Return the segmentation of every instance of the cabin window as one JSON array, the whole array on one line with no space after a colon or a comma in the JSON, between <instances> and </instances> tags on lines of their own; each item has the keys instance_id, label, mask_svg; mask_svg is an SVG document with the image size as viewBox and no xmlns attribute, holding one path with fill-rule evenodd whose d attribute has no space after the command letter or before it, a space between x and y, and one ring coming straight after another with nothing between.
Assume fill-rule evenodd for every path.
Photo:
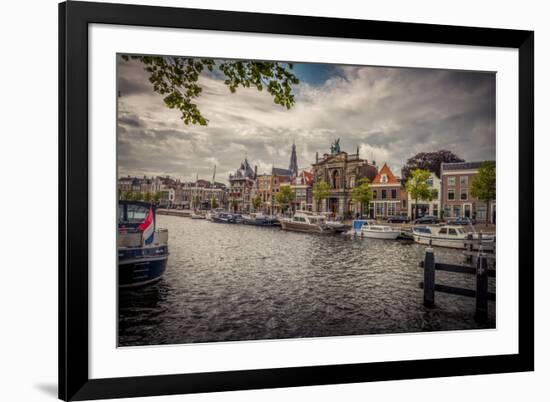
<instances>
[{"instance_id":1,"label":"cabin window","mask_svg":"<svg viewBox=\"0 0 550 402\"><path fill-rule=\"evenodd\" d=\"M140 223L144 221L146 217L149 209L144 206L134 205L128 205L127 208L127 218L129 223Z\"/></svg>"},{"instance_id":2,"label":"cabin window","mask_svg":"<svg viewBox=\"0 0 550 402\"><path fill-rule=\"evenodd\" d=\"M438 233L441 234L445 234L446 236L447 232L447 228L441 228Z\"/></svg>"},{"instance_id":3,"label":"cabin window","mask_svg":"<svg viewBox=\"0 0 550 402\"><path fill-rule=\"evenodd\" d=\"M124 206L119 204L118 207L118 222L120 223L124 222Z\"/></svg>"},{"instance_id":4,"label":"cabin window","mask_svg":"<svg viewBox=\"0 0 550 402\"><path fill-rule=\"evenodd\" d=\"M457 235L457 231L453 228L449 228L451 229L448 229L448 234L450 235L454 235L456 236Z\"/></svg>"}]
</instances>

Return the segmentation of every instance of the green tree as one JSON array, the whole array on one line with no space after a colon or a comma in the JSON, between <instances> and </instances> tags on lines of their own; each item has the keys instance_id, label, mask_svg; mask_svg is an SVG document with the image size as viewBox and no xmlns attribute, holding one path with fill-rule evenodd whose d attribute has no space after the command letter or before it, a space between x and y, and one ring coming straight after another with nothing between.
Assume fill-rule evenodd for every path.
<instances>
[{"instance_id":1,"label":"green tree","mask_svg":"<svg viewBox=\"0 0 550 402\"><path fill-rule=\"evenodd\" d=\"M213 209L217 209L219 205L218 206L218 202L216 198L214 197L212 197L211 204L211 208Z\"/></svg>"},{"instance_id":2,"label":"green tree","mask_svg":"<svg viewBox=\"0 0 550 402\"><path fill-rule=\"evenodd\" d=\"M496 199L496 167L495 162L487 161L481 164L477 174L473 177L470 190L472 196L486 203L486 227L490 220L489 218L490 202Z\"/></svg>"},{"instance_id":3,"label":"green tree","mask_svg":"<svg viewBox=\"0 0 550 402\"><path fill-rule=\"evenodd\" d=\"M151 192L147 192L145 193L143 198L145 202L151 202L152 200L152 194Z\"/></svg>"},{"instance_id":4,"label":"green tree","mask_svg":"<svg viewBox=\"0 0 550 402\"><path fill-rule=\"evenodd\" d=\"M465 161L450 151L446 150L440 150L435 152L421 152L412 157L407 160L406 164L402 167L401 174L402 179L405 183L409 178L415 169L420 169L427 170L435 174L439 178L442 163L459 162L463 162Z\"/></svg>"},{"instance_id":5,"label":"green tree","mask_svg":"<svg viewBox=\"0 0 550 402\"><path fill-rule=\"evenodd\" d=\"M248 88L254 87L259 91L265 90L273 97L274 103L289 109L294 105L295 100L291 86L299 84L299 80L291 71L294 66L290 63L286 63L246 60L217 60L206 58L168 57L152 56L133 56L123 55L122 59L126 61L131 59L140 61L149 75L149 79L154 91L163 96L165 105L171 109L178 109L185 124L192 124L207 125L208 121L201 113L197 105L193 102L202 94L202 88L198 79L205 68L212 73L216 67L225 77L224 83L232 94L240 87Z\"/></svg>"},{"instance_id":6,"label":"green tree","mask_svg":"<svg viewBox=\"0 0 550 402\"><path fill-rule=\"evenodd\" d=\"M433 192L427 182L430 177L430 171L422 169L414 169L411 173L406 183L406 189L409 194L411 198L415 200L415 208L414 219L418 218L418 200L431 200Z\"/></svg>"},{"instance_id":7,"label":"green tree","mask_svg":"<svg viewBox=\"0 0 550 402\"><path fill-rule=\"evenodd\" d=\"M131 190L127 190L122 193L122 199L125 200L133 200L133 192Z\"/></svg>"},{"instance_id":8,"label":"green tree","mask_svg":"<svg viewBox=\"0 0 550 402\"><path fill-rule=\"evenodd\" d=\"M155 203L159 203L160 199L161 201L162 193L158 191L153 194L153 199Z\"/></svg>"},{"instance_id":9,"label":"green tree","mask_svg":"<svg viewBox=\"0 0 550 402\"><path fill-rule=\"evenodd\" d=\"M143 198L143 194L139 191L134 191L132 196L132 200L137 201L141 201Z\"/></svg>"},{"instance_id":10,"label":"green tree","mask_svg":"<svg viewBox=\"0 0 550 402\"><path fill-rule=\"evenodd\" d=\"M359 180L358 185L352 189L352 201L360 203L361 207L361 215L363 215L365 210L369 211L369 205L373 197L373 193L370 187L370 181L367 177Z\"/></svg>"},{"instance_id":11,"label":"green tree","mask_svg":"<svg viewBox=\"0 0 550 402\"><path fill-rule=\"evenodd\" d=\"M193 196L192 201L192 205L195 209L196 208L200 206L200 197L198 195L194 195L196 196Z\"/></svg>"},{"instance_id":12,"label":"green tree","mask_svg":"<svg viewBox=\"0 0 550 402\"><path fill-rule=\"evenodd\" d=\"M280 205L283 213L285 212L289 205L294 199L295 195L290 186L281 186L279 192L277 192L275 198L276 202Z\"/></svg>"},{"instance_id":13,"label":"green tree","mask_svg":"<svg viewBox=\"0 0 550 402\"><path fill-rule=\"evenodd\" d=\"M314 185L313 190L313 197L315 200L317 204L317 210L320 210L320 203L324 200L330 196L330 188L328 184L324 181L319 181Z\"/></svg>"},{"instance_id":14,"label":"green tree","mask_svg":"<svg viewBox=\"0 0 550 402\"><path fill-rule=\"evenodd\" d=\"M262 199L260 195L258 195L252 199L252 205L255 211L256 211L261 207L262 203Z\"/></svg>"}]
</instances>

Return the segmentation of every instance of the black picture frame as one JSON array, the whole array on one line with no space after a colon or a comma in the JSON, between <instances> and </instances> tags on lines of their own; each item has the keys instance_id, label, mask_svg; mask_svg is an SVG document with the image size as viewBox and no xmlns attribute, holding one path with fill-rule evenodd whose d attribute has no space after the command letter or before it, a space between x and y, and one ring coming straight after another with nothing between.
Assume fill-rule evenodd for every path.
<instances>
[{"instance_id":1,"label":"black picture frame","mask_svg":"<svg viewBox=\"0 0 550 402\"><path fill-rule=\"evenodd\" d=\"M534 371L534 63L534 32L529 31L312 17L146 6L80 2L72 1L59 4L59 398L66 400L81 400L282 387L513 372ZM100 379L89 379L88 290L88 176L88 25L92 23L157 27L184 28L207 30L313 36L514 48L519 51L519 196L518 200L519 216L519 341L518 354L318 366Z\"/></svg>"}]
</instances>

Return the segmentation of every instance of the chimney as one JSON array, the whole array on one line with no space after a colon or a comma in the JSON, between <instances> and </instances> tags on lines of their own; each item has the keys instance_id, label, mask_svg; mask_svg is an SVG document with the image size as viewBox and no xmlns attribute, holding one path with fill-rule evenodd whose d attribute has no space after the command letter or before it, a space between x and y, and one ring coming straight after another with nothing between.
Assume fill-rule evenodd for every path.
<instances>
[{"instance_id":1,"label":"chimney","mask_svg":"<svg viewBox=\"0 0 550 402\"><path fill-rule=\"evenodd\" d=\"M254 168L254 175L256 179L257 176L257 165L255 165Z\"/></svg>"}]
</instances>

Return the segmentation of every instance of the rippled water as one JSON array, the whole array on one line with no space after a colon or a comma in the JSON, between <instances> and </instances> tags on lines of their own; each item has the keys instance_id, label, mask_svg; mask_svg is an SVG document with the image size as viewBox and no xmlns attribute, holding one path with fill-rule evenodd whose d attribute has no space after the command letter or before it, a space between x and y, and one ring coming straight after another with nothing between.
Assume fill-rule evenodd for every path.
<instances>
[{"instance_id":1,"label":"rippled water","mask_svg":"<svg viewBox=\"0 0 550 402\"><path fill-rule=\"evenodd\" d=\"M423 271L417 264L423 259L425 247L410 242L367 239L349 239L344 236L307 234L282 231L278 228L217 224L206 221L172 216L158 216L158 226L168 228L170 236L168 268L162 280L154 285L131 291L121 291L119 295L119 346L125 346L263 339L330 336L481 328L474 320L475 299L436 293L436 309L426 309L422 303L422 291L418 285L423 278ZM437 271L436 282L475 289L475 276L452 274ZM436 261L462 264L463 258L459 250L435 248ZM489 302L489 323L482 328L495 327L494 303ZM490 290L494 292L494 281L490 280Z\"/></svg>"}]
</instances>

